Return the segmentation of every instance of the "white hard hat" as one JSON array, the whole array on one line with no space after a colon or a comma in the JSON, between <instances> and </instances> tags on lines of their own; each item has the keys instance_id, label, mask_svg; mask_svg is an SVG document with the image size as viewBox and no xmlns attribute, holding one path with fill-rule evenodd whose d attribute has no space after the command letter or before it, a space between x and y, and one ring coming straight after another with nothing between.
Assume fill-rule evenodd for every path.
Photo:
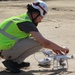
<instances>
[{"instance_id":1,"label":"white hard hat","mask_svg":"<svg viewBox=\"0 0 75 75\"><path fill-rule=\"evenodd\" d=\"M32 3L32 7L40 11L40 14L43 18L45 15L48 11L48 7L45 2L41 1L37 1Z\"/></svg>"}]
</instances>

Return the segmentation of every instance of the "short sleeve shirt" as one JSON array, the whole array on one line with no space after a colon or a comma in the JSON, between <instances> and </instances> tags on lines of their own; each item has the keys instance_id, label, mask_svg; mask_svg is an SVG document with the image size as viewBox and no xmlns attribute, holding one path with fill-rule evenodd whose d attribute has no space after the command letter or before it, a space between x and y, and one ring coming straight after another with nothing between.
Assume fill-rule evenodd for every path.
<instances>
[{"instance_id":1,"label":"short sleeve shirt","mask_svg":"<svg viewBox=\"0 0 75 75\"><path fill-rule=\"evenodd\" d=\"M36 26L31 22L22 22L17 24L19 29L22 31L26 32L27 33L31 32L32 31L38 32L38 30Z\"/></svg>"}]
</instances>

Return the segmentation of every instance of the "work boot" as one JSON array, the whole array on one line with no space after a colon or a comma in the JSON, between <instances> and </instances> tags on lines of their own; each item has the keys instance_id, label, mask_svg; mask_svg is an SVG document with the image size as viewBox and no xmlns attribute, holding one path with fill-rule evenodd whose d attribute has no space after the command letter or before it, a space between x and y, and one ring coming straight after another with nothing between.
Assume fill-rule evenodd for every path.
<instances>
[{"instance_id":1,"label":"work boot","mask_svg":"<svg viewBox=\"0 0 75 75\"><path fill-rule=\"evenodd\" d=\"M16 62L14 62L11 60L6 60L2 62L5 67L9 70L14 73L19 73L21 71L19 69L15 63Z\"/></svg>"},{"instance_id":2,"label":"work boot","mask_svg":"<svg viewBox=\"0 0 75 75\"><path fill-rule=\"evenodd\" d=\"M30 63L28 62L23 62L19 64L17 62L17 66L20 70L20 68L29 67L30 65Z\"/></svg>"}]
</instances>

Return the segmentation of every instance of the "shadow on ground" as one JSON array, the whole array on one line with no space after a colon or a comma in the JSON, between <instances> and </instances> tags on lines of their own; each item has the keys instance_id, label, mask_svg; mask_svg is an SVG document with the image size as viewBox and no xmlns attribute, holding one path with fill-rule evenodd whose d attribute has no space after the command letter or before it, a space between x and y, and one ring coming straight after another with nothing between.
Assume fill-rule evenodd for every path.
<instances>
[{"instance_id":1,"label":"shadow on ground","mask_svg":"<svg viewBox=\"0 0 75 75\"><path fill-rule=\"evenodd\" d=\"M17 75L15 74L20 75L36 75L37 74L42 75L47 73L47 75L56 75L61 74L61 75L65 74L69 75L67 74L75 73L75 71L71 71L61 70L32 70L28 71L22 71L19 73L13 73L5 71L1 71L0 74L1 75Z\"/></svg>"}]
</instances>

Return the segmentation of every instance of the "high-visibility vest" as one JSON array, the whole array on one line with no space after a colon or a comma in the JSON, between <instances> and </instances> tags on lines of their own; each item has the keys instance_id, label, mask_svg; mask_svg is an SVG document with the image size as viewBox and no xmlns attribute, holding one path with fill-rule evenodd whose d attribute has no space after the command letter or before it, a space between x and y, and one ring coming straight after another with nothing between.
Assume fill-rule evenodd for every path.
<instances>
[{"instance_id":1,"label":"high-visibility vest","mask_svg":"<svg viewBox=\"0 0 75 75\"><path fill-rule=\"evenodd\" d=\"M28 33L26 33L22 31L18 28L17 23L26 22L24 21L32 22L29 17L27 13L17 16L12 17L5 20L4 22L0 24L0 50L7 50L11 48L13 46L14 46L15 43L20 40L20 39L29 37L31 35Z\"/></svg>"}]
</instances>

